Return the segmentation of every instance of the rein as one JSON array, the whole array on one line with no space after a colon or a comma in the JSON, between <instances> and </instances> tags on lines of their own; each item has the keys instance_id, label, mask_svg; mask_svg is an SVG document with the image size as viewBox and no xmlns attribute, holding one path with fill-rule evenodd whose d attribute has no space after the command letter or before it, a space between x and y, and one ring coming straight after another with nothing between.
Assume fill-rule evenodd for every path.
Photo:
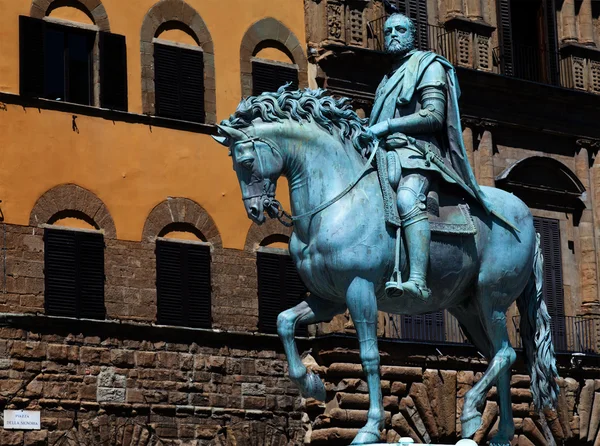
<instances>
[{"instance_id":1,"label":"rein","mask_svg":"<svg viewBox=\"0 0 600 446\"><path fill-rule=\"evenodd\" d=\"M242 197L243 201L258 197L265 197L263 204L270 218L277 218L285 227L292 227L295 221L315 215L333 204L343 197L356 186L372 166L373 161L379 148L379 140L376 140L375 146L362 169L356 177L347 187L334 197L311 210L302 214L293 216L284 210L280 202L275 199L275 194L269 192L271 181L263 177L264 185L262 194L256 194L252 196ZM281 155L276 145L271 141L266 138L255 136L251 137L241 130L239 130L247 136L247 139L235 142L239 144L251 142L261 169L263 165L260 155L255 146L256 141L262 142L268 146L274 151ZM288 219L288 221L283 220Z\"/></svg>"}]
</instances>

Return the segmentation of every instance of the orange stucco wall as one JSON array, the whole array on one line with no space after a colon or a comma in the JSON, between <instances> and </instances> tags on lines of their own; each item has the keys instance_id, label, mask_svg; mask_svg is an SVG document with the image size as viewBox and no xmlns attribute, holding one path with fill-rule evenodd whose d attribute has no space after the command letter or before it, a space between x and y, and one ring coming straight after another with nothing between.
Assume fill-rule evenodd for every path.
<instances>
[{"instance_id":1,"label":"orange stucco wall","mask_svg":"<svg viewBox=\"0 0 600 446\"><path fill-rule=\"evenodd\" d=\"M218 227L225 247L242 248L250 225L242 204L238 184L225 148L219 145L208 136L190 132L108 120L82 115L76 118L78 133L72 130L72 114L42 109L23 108L9 103L0 113L0 124L2 163L0 170L0 197L6 222L27 225L32 207L41 194L58 184L74 183L88 189L104 202L113 216L119 239L140 240L144 223L153 206L171 196L187 197L197 202L209 212ZM301 42L305 42L303 0L188 0L189 4L201 15L211 34L214 43L217 97L217 116L219 120L228 117L235 109L241 96L239 54L242 37L251 24L265 17L273 17L285 24ZM150 0L103 0L112 32L126 35L128 72L129 110L134 113L142 113L141 91L140 32L144 16L154 3ZM0 91L19 94L19 15L29 15L31 2L27 0L0 0ZM57 10L51 16L62 18L76 18L77 13ZM287 186L280 183L280 195L287 207Z\"/></svg>"}]
</instances>

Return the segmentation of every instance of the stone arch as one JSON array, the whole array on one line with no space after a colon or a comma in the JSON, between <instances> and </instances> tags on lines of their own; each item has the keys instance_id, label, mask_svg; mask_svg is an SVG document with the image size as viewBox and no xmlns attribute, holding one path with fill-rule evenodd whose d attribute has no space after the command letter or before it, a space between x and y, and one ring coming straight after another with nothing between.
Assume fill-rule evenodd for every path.
<instances>
[{"instance_id":1,"label":"stone arch","mask_svg":"<svg viewBox=\"0 0 600 446\"><path fill-rule=\"evenodd\" d=\"M532 156L515 162L501 173L496 179L496 186L513 193L525 202L529 207L553 210L574 214L576 225L586 205L581 197L587 190L574 172L561 162L551 157L539 156Z\"/></svg>"},{"instance_id":2,"label":"stone arch","mask_svg":"<svg viewBox=\"0 0 600 446\"><path fill-rule=\"evenodd\" d=\"M155 115L154 65L153 46L153 40L168 22L176 22L184 25L198 43L203 52L204 62L204 81L205 123L216 123L216 87L215 78L214 47L212 38L205 23L197 11L182 0L161 0L151 7L144 19L141 30L142 97L143 113Z\"/></svg>"},{"instance_id":3,"label":"stone arch","mask_svg":"<svg viewBox=\"0 0 600 446\"><path fill-rule=\"evenodd\" d=\"M112 217L105 204L95 195L86 189L74 184L65 184L54 187L43 194L36 202L31 212L29 222L30 226L36 226L42 224L51 224L59 218L74 214L98 229L103 231L106 238L116 238L116 228Z\"/></svg>"},{"instance_id":4,"label":"stone arch","mask_svg":"<svg viewBox=\"0 0 600 446\"><path fill-rule=\"evenodd\" d=\"M303 88L308 86L308 63L301 44L297 37L284 24L272 17L268 17L253 23L243 36L240 51L240 60L242 96L248 96L252 94L252 66L251 59L257 53L257 49L262 49L261 45L271 42L275 48L280 49L286 53L294 62L298 67L298 73L299 87Z\"/></svg>"},{"instance_id":5,"label":"stone arch","mask_svg":"<svg viewBox=\"0 0 600 446\"><path fill-rule=\"evenodd\" d=\"M142 236L142 241L149 241L161 235L166 228L179 224L188 225L199 233L205 241L209 242L215 247L222 247L222 240L214 221L206 210L194 201L186 198L176 197L171 197L155 206L150 213L144 225Z\"/></svg>"},{"instance_id":6,"label":"stone arch","mask_svg":"<svg viewBox=\"0 0 600 446\"><path fill-rule=\"evenodd\" d=\"M284 226L277 220L271 219L260 225L253 223L248 232L245 243L245 251L254 252L261 245L263 241L277 235L289 238L293 232L293 228Z\"/></svg>"},{"instance_id":7,"label":"stone arch","mask_svg":"<svg viewBox=\"0 0 600 446\"><path fill-rule=\"evenodd\" d=\"M42 19L51 13L55 9L64 6L69 6L77 8L86 14L101 31L110 32L110 26L107 14L101 0L32 0L32 4L30 10L30 17Z\"/></svg>"}]
</instances>

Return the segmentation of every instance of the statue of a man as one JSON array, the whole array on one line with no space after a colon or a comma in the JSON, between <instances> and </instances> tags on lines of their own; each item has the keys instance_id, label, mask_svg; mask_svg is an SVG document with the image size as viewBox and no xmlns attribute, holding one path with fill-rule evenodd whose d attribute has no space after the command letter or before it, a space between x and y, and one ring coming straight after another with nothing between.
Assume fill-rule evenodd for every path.
<instances>
[{"instance_id":1,"label":"statue of a man","mask_svg":"<svg viewBox=\"0 0 600 446\"><path fill-rule=\"evenodd\" d=\"M409 296L425 300L431 295L425 279L429 260L430 230L426 207L426 198L432 183L441 180L459 185L490 213L490 208L476 181L469 165L463 143L457 100L460 93L453 67L446 59L430 51L419 51L415 49L415 26L409 18L401 14L392 14L385 23L384 30L386 52L394 57L392 71L386 75L378 87L374 106L370 119L370 129L382 142L382 147L397 154L402 168L402 175L397 190L397 203L408 252L410 272L408 281L401 284L397 282L388 284L388 293L405 293Z\"/></svg>"}]
</instances>

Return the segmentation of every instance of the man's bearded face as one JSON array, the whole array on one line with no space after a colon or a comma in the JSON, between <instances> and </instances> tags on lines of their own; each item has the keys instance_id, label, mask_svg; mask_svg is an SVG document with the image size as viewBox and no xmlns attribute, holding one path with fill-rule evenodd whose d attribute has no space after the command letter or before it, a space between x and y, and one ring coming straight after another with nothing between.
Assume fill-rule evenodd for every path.
<instances>
[{"instance_id":1,"label":"man's bearded face","mask_svg":"<svg viewBox=\"0 0 600 446\"><path fill-rule=\"evenodd\" d=\"M401 55L405 54L414 48L414 26L409 18L401 14L394 14L386 20L384 27L385 45L386 52L396 55Z\"/></svg>"}]
</instances>

